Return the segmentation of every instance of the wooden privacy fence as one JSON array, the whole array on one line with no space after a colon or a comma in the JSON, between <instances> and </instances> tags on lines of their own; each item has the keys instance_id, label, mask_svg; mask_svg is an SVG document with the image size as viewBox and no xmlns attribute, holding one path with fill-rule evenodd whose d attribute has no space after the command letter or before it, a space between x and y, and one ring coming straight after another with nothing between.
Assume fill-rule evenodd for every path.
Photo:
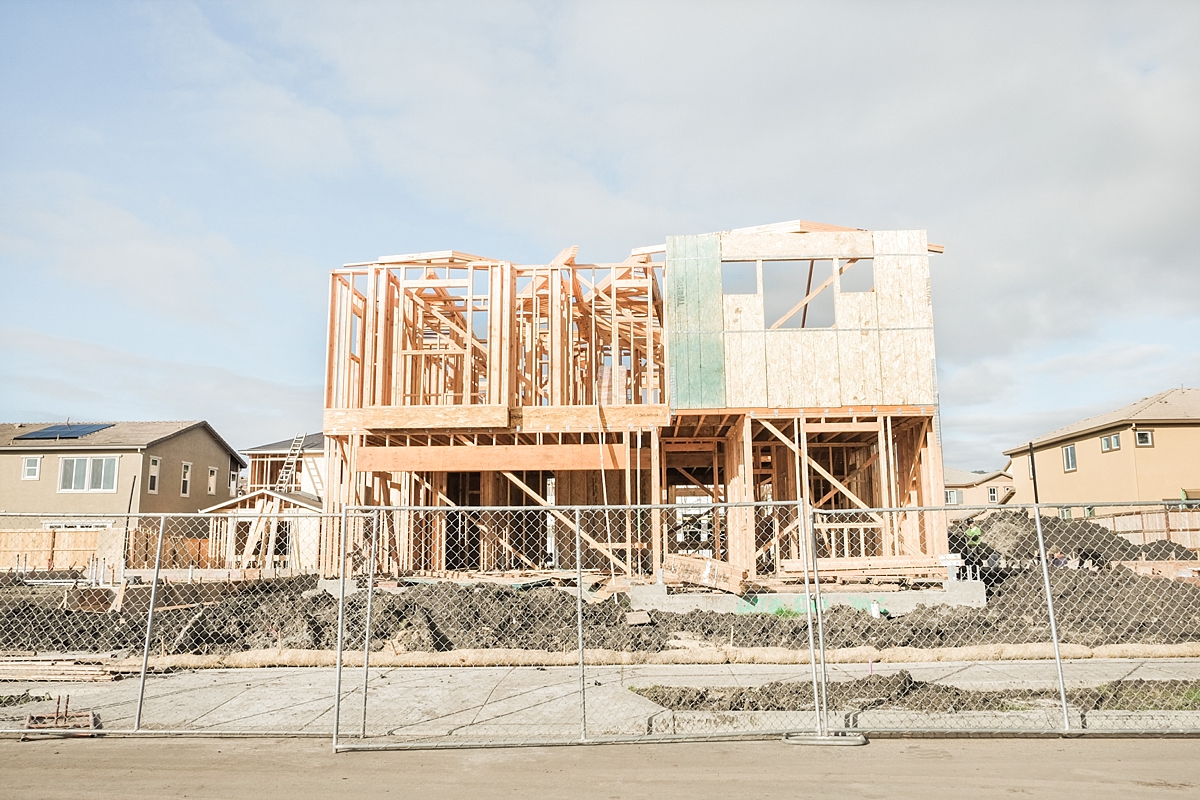
<instances>
[{"instance_id":1,"label":"wooden privacy fence","mask_svg":"<svg viewBox=\"0 0 1200 800\"><path fill-rule=\"evenodd\" d=\"M94 561L103 560L108 566L120 566L127 529L114 527L102 529L72 529L66 528L0 530L0 571L86 570Z\"/></svg>"},{"instance_id":2,"label":"wooden privacy fence","mask_svg":"<svg viewBox=\"0 0 1200 800\"><path fill-rule=\"evenodd\" d=\"M1174 509L1159 507L1149 509L1141 508L1093 517L1091 521L1104 526L1135 544L1145 544L1162 540L1174 542L1193 550L1200 550L1200 510Z\"/></svg>"}]
</instances>

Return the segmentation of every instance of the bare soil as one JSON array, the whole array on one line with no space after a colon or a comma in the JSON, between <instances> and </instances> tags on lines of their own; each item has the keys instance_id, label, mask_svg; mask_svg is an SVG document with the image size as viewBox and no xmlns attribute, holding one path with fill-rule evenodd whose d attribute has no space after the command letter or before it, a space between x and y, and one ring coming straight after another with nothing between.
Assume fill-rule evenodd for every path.
<instances>
[{"instance_id":1,"label":"bare soil","mask_svg":"<svg viewBox=\"0 0 1200 800\"><path fill-rule=\"evenodd\" d=\"M845 711L879 708L951 713L966 711L1011 711L1045 707L1060 702L1057 691L1016 690L972 691L937 683L914 680L909 672L903 670L889 675L876 675L859 680L829 683L827 701L830 710ZM757 687L699 687L655 686L631 690L668 709L679 711L802 711L814 709L813 686L806 682L773 682ZM1086 711L1109 710L1200 710L1200 681L1153 681L1131 680L1114 682L1092 689L1078 690L1068 693L1068 704Z\"/></svg>"},{"instance_id":2,"label":"bare soil","mask_svg":"<svg viewBox=\"0 0 1200 800\"><path fill-rule=\"evenodd\" d=\"M398 593L377 591L373 597L371 649L397 652L492 648L570 651L577 646L574 596L560 589L545 587L520 590L489 584L464 585L443 583L412 586ZM314 579L252 583L213 605L157 611L151 641L153 654L225 654L263 648L331 649L336 645L337 598L312 590ZM840 606L824 612L824 635L829 649L860 646L921 648L1049 642L1049 627L1040 569L991 573L987 608L920 606L912 613L892 619L871 617L868 613ZM1121 568L1092 571L1055 568L1051 577L1061 641L1093 647L1109 644L1173 644L1200 641L1200 585L1139 576ZM650 612L651 624L630 626L624 617L630 609L624 594L584 608L585 647L650 653L670 648L677 638L742 647L807 648L809 631L804 616ZM145 634L145 614L97 613L59 609L62 591L17 586L0 588L0 651L108 653L123 650L141 651ZM358 592L347 599L345 634L347 647L363 647L366 592Z\"/></svg>"}]
</instances>

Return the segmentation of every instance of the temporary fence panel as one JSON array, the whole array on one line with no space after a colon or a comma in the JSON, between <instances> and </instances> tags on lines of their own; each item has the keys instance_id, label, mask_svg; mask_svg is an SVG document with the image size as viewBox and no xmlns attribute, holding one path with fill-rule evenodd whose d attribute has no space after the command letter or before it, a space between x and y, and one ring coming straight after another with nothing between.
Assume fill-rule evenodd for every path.
<instances>
[{"instance_id":1,"label":"temporary fence panel","mask_svg":"<svg viewBox=\"0 0 1200 800\"><path fill-rule=\"evenodd\" d=\"M337 748L461 746L759 736L786 732L1200 732L1200 562L1190 547L1195 506L1013 507L813 510L786 503L692 504L651 507L424 507L347 509L342 515L0 515L0 732L98 727L111 732L226 734L336 735ZM1133 542L1110 522L1170 517L1172 538ZM950 554L931 558L922 535L948 524ZM730 542L752 542L755 550L730 552Z\"/></svg>"}]
</instances>

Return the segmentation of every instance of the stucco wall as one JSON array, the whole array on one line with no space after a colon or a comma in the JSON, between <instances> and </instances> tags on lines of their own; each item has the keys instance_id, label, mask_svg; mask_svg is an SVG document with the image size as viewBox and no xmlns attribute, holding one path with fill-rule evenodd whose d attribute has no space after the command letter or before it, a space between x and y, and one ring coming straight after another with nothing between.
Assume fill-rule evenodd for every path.
<instances>
[{"instance_id":1,"label":"stucco wall","mask_svg":"<svg viewBox=\"0 0 1200 800\"><path fill-rule=\"evenodd\" d=\"M1063 468L1062 447L1073 442L1065 441L1035 450L1040 500L1045 504L1096 504L1100 502L1155 501L1180 498L1182 489L1200 488L1200 425L1139 425L1139 430L1153 430L1154 444L1150 447L1136 447L1134 431L1131 424L1095 432L1074 441L1077 469L1068 473ZM1027 453L1014 454L1011 468L1016 494L1013 502L1022 503L1034 502ZM1119 450L1102 452L1101 437L1120 433L1121 446Z\"/></svg>"},{"instance_id":2,"label":"stucco wall","mask_svg":"<svg viewBox=\"0 0 1200 800\"><path fill-rule=\"evenodd\" d=\"M138 511L137 496L131 497L135 479L141 468L141 455L135 451L105 450L74 450L70 451L8 453L0 453L0 512L35 512L123 514L129 509L131 500L133 511ZM118 457L115 491L58 492L62 459L75 457ZM40 458L40 474L38 480L22 480L22 468L25 456L36 456Z\"/></svg>"},{"instance_id":3,"label":"stucco wall","mask_svg":"<svg viewBox=\"0 0 1200 800\"><path fill-rule=\"evenodd\" d=\"M230 455L204 428L196 428L148 448L142 467L142 475L139 481L142 510L146 512L180 513L195 512L222 502L237 494L229 489ZM148 488L150 457L161 458L158 493L151 494ZM182 466L184 462L192 463L192 479L188 498L181 495ZM216 492L211 495L207 493L208 467L217 467Z\"/></svg>"},{"instance_id":4,"label":"stucco wall","mask_svg":"<svg viewBox=\"0 0 1200 800\"><path fill-rule=\"evenodd\" d=\"M228 499L235 494L229 490L230 454L205 428L199 427L146 448L144 452L133 450L64 450L0 453L0 512L115 514L155 512L177 513L194 512ZM102 457L117 456L118 462L115 491L59 492L58 488L62 459L73 457ZM147 489L151 455L161 458L159 493L151 495ZM22 480L23 458L37 455L41 460L39 480ZM180 494L182 465L185 461L193 464L192 486L187 498ZM217 468L217 482L215 494L206 493L209 466Z\"/></svg>"}]
</instances>

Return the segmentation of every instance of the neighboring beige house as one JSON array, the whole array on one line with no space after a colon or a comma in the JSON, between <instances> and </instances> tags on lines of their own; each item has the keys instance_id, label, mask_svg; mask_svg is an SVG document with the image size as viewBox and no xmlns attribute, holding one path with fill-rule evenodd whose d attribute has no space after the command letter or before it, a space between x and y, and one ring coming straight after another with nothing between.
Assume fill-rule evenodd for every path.
<instances>
[{"instance_id":1,"label":"neighboring beige house","mask_svg":"<svg viewBox=\"0 0 1200 800\"><path fill-rule=\"evenodd\" d=\"M971 472L950 468L944 468L945 501L947 506L980 506L1004 504L1012 500L1014 493L1013 480L1010 474L1004 470L989 472ZM964 516L969 516L971 512L964 512Z\"/></svg>"},{"instance_id":2,"label":"neighboring beige house","mask_svg":"<svg viewBox=\"0 0 1200 800\"><path fill-rule=\"evenodd\" d=\"M77 423L0 423L0 512L30 512L42 514L120 514L196 512L236 493L236 477L246 462L206 421L157 421L149 422ZM17 527L0 520L0 527Z\"/></svg>"},{"instance_id":3,"label":"neighboring beige house","mask_svg":"<svg viewBox=\"0 0 1200 800\"><path fill-rule=\"evenodd\" d=\"M1040 502L1046 505L1063 507L1061 514L1088 515L1106 502L1179 500L1200 495L1200 388L1171 389L1120 409L1083 420L1033 440ZM1011 470L1015 491L1014 504L1034 501L1027 444L1004 451L1011 459ZM1067 504L1081 510L1072 512Z\"/></svg>"}]
</instances>

